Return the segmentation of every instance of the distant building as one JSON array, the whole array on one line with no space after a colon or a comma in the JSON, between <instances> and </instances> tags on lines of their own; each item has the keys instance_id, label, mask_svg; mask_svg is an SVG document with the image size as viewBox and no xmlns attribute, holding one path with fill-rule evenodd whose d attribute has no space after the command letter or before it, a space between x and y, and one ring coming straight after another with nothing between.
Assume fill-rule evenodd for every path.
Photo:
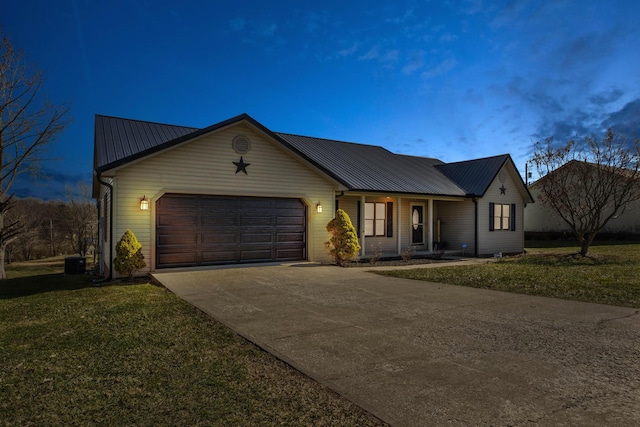
<instances>
[{"instance_id":1,"label":"distant building","mask_svg":"<svg viewBox=\"0 0 640 427\"><path fill-rule=\"evenodd\" d=\"M525 209L525 232L532 237L553 238L564 236L570 237L574 235L569 227L554 210L548 207L539 201L540 187L546 177L543 177L538 180L529 186L529 190L536 202L535 204L527 205ZM617 217L611 219L599 233L601 235L616 235L621 238L636 237L640 237L640 201L636 201L628 204L624 212ZM575 160L562 166L562 168L570 168ZM593 168L597 167L594 163Z\"/></svg>"}]
</instances>

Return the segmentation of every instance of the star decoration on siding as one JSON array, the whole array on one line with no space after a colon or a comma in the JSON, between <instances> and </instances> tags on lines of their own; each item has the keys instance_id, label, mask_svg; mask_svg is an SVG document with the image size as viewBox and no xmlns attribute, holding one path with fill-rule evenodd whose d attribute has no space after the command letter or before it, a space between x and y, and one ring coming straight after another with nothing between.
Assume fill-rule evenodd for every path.
<instances>
[{"instance_id":1,"label":"star decoration on siding","mask_svg":"<svg viewBox=\"0 0 640 427\"><path fill-rule=\"evenodd\" d=\"M500 188L500 191L501 195L506 195L506 189L503 184Z\"/></svg>"},{"instance_id":2,"label":"star decoration on siding","mask_svg":"<svg viewBox=\"0 0 640 427\"><path fill-rule=\"evenodd\" d=\"M239 173L241 171L245 173L246 176L248 174L246 168L250 165L249 163L245 163L242 156L241 157L239 162L233 162L236 166L236 170L235 174Z\"/></svg>"}]
</instances>

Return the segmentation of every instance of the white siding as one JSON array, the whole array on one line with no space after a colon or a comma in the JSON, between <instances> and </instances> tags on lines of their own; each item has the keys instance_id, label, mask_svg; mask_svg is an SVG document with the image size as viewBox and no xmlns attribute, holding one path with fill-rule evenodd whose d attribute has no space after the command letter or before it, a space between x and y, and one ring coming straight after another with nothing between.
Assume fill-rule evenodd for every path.
<instances>
[{"instance_id":1,"label":"white siding","mask_svg":"<svg viewBox=\"0 0 640 427\"><path fill-rule=\"evenodd\" d=\"M505 181L501 182L498 177L493 181L483 198L478 201L478 227L479 240L478 244L479 248L478 255L483 256L492 255L496 253L519 253L523 252L524 246L524 212L524 202L521 194L518 189L520 188L520 183L516 181L516 172L509 165L505 165ZM489 217L490 203L503 204L516 204L516 231L502 230L489 231ZM500 189L504 184L505 194L502 194Z\"/></svg>"},{"instance_id":2,"label":"white siding","mask_svg":"<svg viewBox=\"0 0 640 427\"><path fill-rule=\"evenodd\" d=\"M178 193L300 198L308 205L308 224L307 228L308 258L315 261L328 261L328 253L323 245L327 238L326 225L333 216L335 184L281 146L247 124L241 123L131 164L117 171L115 182L116 211L114 215L116 222L115 233L118 241L127 228L132 230L142 245L148 272L155 267L155 203L164 193ZM231 142L237 134L243 134L251 140L251 150L242 156L245 163L249 164L246 175L242 172L236 173L236 167L232 162L239 162L241 155L233 150ZM149 211L140 211L140 200L145 195L151 202ZM324 212L316 213L316 202L322 202Z\"/></svg>"},{"instance_id":3,"label":"white siding","mask_svg":"<svg viewBox=\"0 0 640 427\"><path fill-rule=\"evenodd\" d=\"M389 197L376 197L368 196L364 198L366 203L393 203L392 228L393 233L391 237L385 236L365 236L364 235L364 222L360 221L360 245L364 236L364 251L365 256L370 256L374 248L377 248L379 243L380 251L385 255L398 255L397 244L397 232L398 228L397 211L397 199ZM339 208L345 211L349 216L357 231L359 221L357 213L357 207L358 201L362 201L361 196L345 196L338 198ZM362 206L362 215L364 215L364 206Z\"/></svg>"},{"instance_id":4,"label":"white siding","mask_svg":"<svg viewBox=\"0 0 640 427\"><path fill-rule=\"evenodd\" d=\"M462 243L467 244L465 255L473 255L475 252L475 206L472 200L468 199L460 201L438 201L434 203L437 216L434 216L434 240L437 240L437 221L440 220L440 232L442 241L446 243L446 251L462 251Z\"/></svg>"}]
</instances>

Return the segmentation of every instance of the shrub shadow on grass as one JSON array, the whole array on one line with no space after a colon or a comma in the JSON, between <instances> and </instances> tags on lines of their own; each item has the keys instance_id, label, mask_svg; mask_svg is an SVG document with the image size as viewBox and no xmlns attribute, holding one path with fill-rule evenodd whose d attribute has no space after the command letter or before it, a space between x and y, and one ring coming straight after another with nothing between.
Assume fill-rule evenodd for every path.
<instances>
[{"instance_id":1,"label":"shrub shadow on grass","mask_svg":"<svg viewBox=\"0 0 640 427\"><path fill-rule=\"evenodd\" d=\"M139 279L133 279L129 281L93 282L91 275L66 275L62 273L56 273L54 274L46 274L31 276L12 278L0 281L0 299L8 299L50 292L66 290L75 290L100 286L119 286L134 285L142 283L150 283L149 278Z\"/></svg>"},{"instance_id":2,"label":"shrub shadow on grass","mask_svg":"<svg viewBox=\"0 0 640 427\"><path fill-rule=\"evenodd\" d=\"M578 266L583 266L587 267L591 266L612 265L620 264L624 261L617 256L607 255L590 255L583 257L578 253L531 253L515 258L512 262L524 265L533 265L555 267Z\"/></svg>"}]
</instances>

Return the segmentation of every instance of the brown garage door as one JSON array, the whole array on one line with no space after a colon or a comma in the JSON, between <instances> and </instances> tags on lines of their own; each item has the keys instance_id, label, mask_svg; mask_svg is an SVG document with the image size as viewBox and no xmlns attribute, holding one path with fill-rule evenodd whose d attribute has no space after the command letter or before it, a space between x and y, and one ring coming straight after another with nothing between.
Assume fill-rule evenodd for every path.
<instances>
[{"instance_id":1,"label":"brown garage door","mask_svg":"<svg viewBox=\"0 0 640 427\"><path fill-rule=\"evenodd\" d=\"M249 197L233 197L219 196L166 194L156 202L156 268L259 262L302 260L306 259L306 206L300 199Z\"/></svg>"}]
</instances>

